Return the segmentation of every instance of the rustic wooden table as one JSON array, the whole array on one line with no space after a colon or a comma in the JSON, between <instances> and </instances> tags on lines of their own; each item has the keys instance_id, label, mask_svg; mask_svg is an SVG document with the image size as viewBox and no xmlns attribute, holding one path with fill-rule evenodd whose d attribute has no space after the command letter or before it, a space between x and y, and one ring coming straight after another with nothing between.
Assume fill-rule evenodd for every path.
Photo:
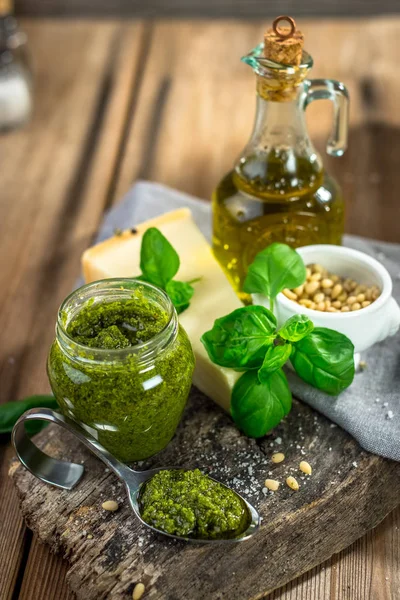
<instances>
[{"instance_id":1,"label":"rustic wooden table","mask_svg":"<svg viewBox=\"0 0 400 600\"><path fill-rule=\"evenodd\" d=\"M119 199L137 177L155 180L208 199L214 185L231 164L248 137L254 113L254 82L251 72L238 59L262 37L262 24L231 22L83 22L40 20L23 22L30 39L36 70L36 104L34 117L28 128L1 138L0 265L0 382L0 402L22 398L29 394L49 391L44 366L58 306L76 281L81 252L91 243L105 210ZM348 203L347 232L400 243L397 200L400 187L400 120L399 108L400 18L386 19L346 21L307 21L300 23L307 37L307 48L316 60L314 75L344 80L352 97L350 149L341 160L326 160L326 165L342 183ZM400 509L388 516L381 525L340 554L269 596L277 600L394 600L400 597ZM23 523L7 471L12 451L6 440L0 440L0 600L64 600L72 598L65 581L66 564L35 539ZM331 122L330 106L320 102L308 108L309 128L317 146L322 150Z\"/></svg>"}]
</instances>

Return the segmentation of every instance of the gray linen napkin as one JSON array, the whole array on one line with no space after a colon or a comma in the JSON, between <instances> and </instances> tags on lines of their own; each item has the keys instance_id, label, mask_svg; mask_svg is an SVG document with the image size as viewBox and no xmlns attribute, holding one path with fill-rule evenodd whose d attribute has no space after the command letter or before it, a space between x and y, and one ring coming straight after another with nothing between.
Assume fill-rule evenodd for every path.
<instances>
[{"instance_id":1,"label":"gray linen napkin","mask_svg":"<svg viewBox=\"0 0 400 600\"><path fill-rule=\"evenodd\" d=\"M288 369L287 374L293 394L298 398L307 403L349 432L364 449L391 459L400 460L400 395L398 389L400 381L400 336L399 334L376 345L363 354L362 358L367 364L366 369L356 374L353 384L336 398L328 396L306 384L293 372ZM115 228L128 228L155 216L185 206L190 208L197 224L209 241L211 236L211 223L210 204L159 184L139 181L127 194L123 200L107 214L98 236L97 242L112 236ZM393 296L400 301L400 245L387 243L351 236L345 236L344 245L366 252L381 261L392 276L394 289Z\"/></svg>"}]
</instances>

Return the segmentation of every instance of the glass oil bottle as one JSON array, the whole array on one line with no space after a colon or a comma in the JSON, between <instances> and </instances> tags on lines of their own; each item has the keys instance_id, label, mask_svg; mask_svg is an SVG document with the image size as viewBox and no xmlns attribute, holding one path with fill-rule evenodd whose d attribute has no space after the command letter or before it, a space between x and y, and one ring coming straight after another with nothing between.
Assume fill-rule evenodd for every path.
<instances>
[{"instance_id":1,"label":"glass oil bottle","mask_svg":"<svg viewBox=\"0 0 400 600\"><path fill-rule=\"evenodd\" d=\"M344 204L341 191L335 180L326 173L320 157L313 146L308 134L305 121L305 108L316 99L330 99L335 107L333 131L327 145L327 153L333 156L341 156L346 149L348 122L348 94L344 85L336 81L322 79L308 80L307 75L313 64L311 56L301 49L297 64L283 64L265 57L263 43L241 59L253 68L256 75L257 104L254 128L248 143L231 171L223 177L213 194L213 251L239 296L245 303L250 299L241 290L247 269L257 253L273 242L282 242L295 247L317 243L340 244L344 228ZM280 17L273 22L278 41L281 34L275 24L283 18L293 23L292 18ZM282 55L279 47L278 58Z\"/></svg>"}]
</instances>

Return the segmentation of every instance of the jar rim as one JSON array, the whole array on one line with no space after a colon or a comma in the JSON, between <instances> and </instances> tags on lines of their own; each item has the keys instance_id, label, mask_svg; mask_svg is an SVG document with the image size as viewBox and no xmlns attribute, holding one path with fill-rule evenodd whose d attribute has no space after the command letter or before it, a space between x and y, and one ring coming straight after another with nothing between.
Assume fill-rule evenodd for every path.
<instances>
[{"instance_id":1,"label":"jar rim","mask_svg":"<svg viewBox=\"0 0 400 600\"><path fill-rule=\"evenodd\" d=\"M160 288L150 283L134 278L106 278L85 284L69 294L61 304L58 311L56 327L56 338L69 348L93 355L91 359L79 356L79 360L94 362L99 359L103 362L106 358L110 362L132 355L140 355L140 359L144 360L165 347L176 334L178 329L178 319L175 307L167 294ZM74 300L81 301L80 308L76 305L76 313L92 298L96 297L95 290L104 291L109 290L115 292L119 290L126 292L132 292L142 287L153 293L159 301L168 318L166 325L150 339L126 348L112 349L92 347L77 341L68 333L66 324L63 320L63 313L71 310L71 304Z\"/></svg>"}]
</instances>

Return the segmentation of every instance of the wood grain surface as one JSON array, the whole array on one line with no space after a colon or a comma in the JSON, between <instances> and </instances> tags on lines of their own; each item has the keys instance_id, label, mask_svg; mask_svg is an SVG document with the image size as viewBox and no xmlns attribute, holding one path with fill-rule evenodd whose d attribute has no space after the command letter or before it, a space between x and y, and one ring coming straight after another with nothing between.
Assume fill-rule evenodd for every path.
<instances>
[{"instance_id":1,"label":"wood grain surface","mask_svg":"<svg viewBox=\"0 0 400 600\"><path fill-rule=\"evenodd\" d=\"M398 504L400 493L400 464L367 453L345 432L301 403L295 402L290 415L276 427L273 433L258 441L240 434L227 414L193 387L189 403L175 437L165 450L156 457L139 466L144 469L170 465L192 468L200 466L215 477L234 487L259 509L262 520L260 531L248 541L239 544L198 547L169 540L145 528L132 513L123 486L103 464L78 446L71 434L53 428L43 432L37 438L41 448L51 456L85 464L85 478L72 492L50 487L34 477L15 459L10 470L27 524L50 547L66 556L71 565L67 578L78 600L128 600L136 582L145 583L147 599L203 599L256 600L344 548L377 523ZM278 492L263 495L263 483L268 476L281 482ZM121 508L114 514L103 511L102 502L116 499ZM304 476L299 469L301 459L307 459L314 469L311 477ZM300 486L299 492L293 492L284 483L289 475L295 476ZM285 451L284 463L272 464L271 455L277 450ZM389 589L392 594L400 584L400 576L391 580Z\"/></svg>"},{"instance_id":2,"label":"wood grain surface","mask_svg":"<svg viewBox=\"0 0 400 600\"><path fill-rule=\"evenodd\" d=\"M304 0L300 3L295 0L245 0L148 0L144 2L140 0L119 0L112 2L105 0L16 0L16 7L18 14L26 15L67 17L76 16L138 17L149 17L158 19L164 17L191 18L195 17L212 18L245 18L249 19L257 17L264 18L284 14L299 16L354 16L390 14L399 12L399 3L395 0Z\"/></svg>"},{"instance_id":3,"label":"wood grain surface","mask_svg":"<svg viewBox=\"0 0 400 600\"><path fill-rule=\"evenodd\" d=\"M58 305L72 287L79 270L79 255L92 239L106 207L118 200L138 176L147 177L207 198L222 172L228 170L249 135L254 109L254 81L250 70L237 59L261 38L262 24L219 22L176 23L65 22L49 21L23 22L28 33L36 67L35 116L30 126L1 139L0 265L0 334L0 403L47 390L45 361ZM306 21L301 24L309 40L307 45L317 62L313 74L345 80L352 94L350 149L343 159L324 161L343 186L348 206L347 231L400 243L400 230L397 223L400 149L399 84L398 78L400 18L370 21ZM378 528L325 563L270 596L276 600L393 600L400 596L398 580L400 560L399 509ZM72 598L64 586L65 565L37 542L23 526L12 486L6 475L12 452L2 439L0 462L0 599L39 600ZM307 109L311 135L321 149L331 124L330 106L320 101Z\"/></svg>"}]
</instances>

